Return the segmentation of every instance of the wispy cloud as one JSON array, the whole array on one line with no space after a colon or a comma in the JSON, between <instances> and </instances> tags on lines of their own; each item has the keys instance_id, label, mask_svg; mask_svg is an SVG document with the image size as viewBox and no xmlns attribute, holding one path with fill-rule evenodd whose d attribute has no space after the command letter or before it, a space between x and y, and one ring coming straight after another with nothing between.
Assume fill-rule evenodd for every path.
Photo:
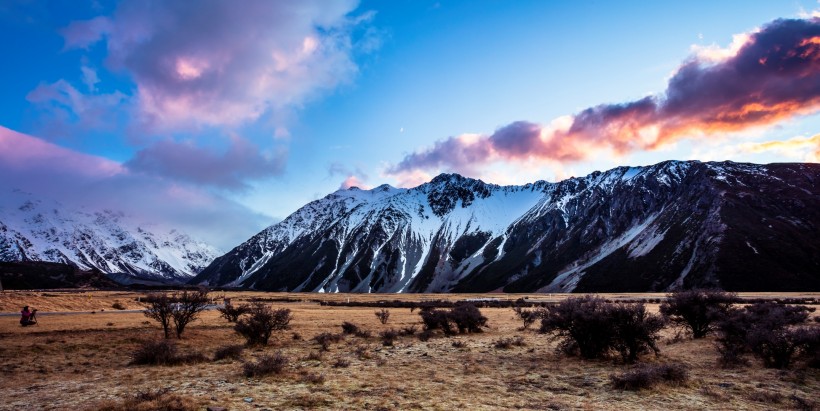
<instances>
[{"instance_id":1,"label":"wispy cloud","mask_svg":"<svg viewBox=\"0 0 820 411\"><path fill-rule=\"evenodd\" d=\"M500 128L490 135L462 135L438 141L431 147L409 154L400 162L388 168L387 173L403 181L422 171L450 170L468 173L490 163L534 160L564 164L581 161L603 153L622 155L637 151L654 150L684 139L697 139L771 125L792 117L816 112L820 106L820 18L777 20L754 32L736 36L732 45L726 49L699 48L690 59L683 63L669 81L664 93L621 104L605 104L588 108L573 116L562 117L547 125L519 121Z\"/></svg>"},{"instance_id":2,"label":"wispy cloud","mask_svg":"<svg viewBox=\"0 0 820 411\"><path fill-rule=\"evenodd\" d=\"M0 126L0 204L9 190L22 189L33 194L38 198L59 200L63 204L94 209L112 209L121 211L150 223L170 228L178 228L225 250L229 249L272 222L271 218L254 212L235 202L192 185L133 172L121 164L110 160L73 151L25 134L19 133Z\"/></svg>"},{"instance_id":3,"label":"wispy cloud","mask_svg":"<svg viewBox=\"0 0 820 411\"><path fill-rule=\"evenodd\" d=\"M327 2L319 0L288 2L249 0L236 3L218 0L186 1L125 0L118 4L112 14L72 23L60 30L66 50L105 49L105 61L83 59L77 82L64 79L39 85L26 96L42 119L37 132L51 138L103 132L113 133L113 138L126 138L126 145L135 150L134 157L125 165L132 170L221 189L240 190L247 188L249 181L274 176L283 171L287 155L288 122L305 103L352 81L359 70L353 55L363 49L370 51L378 41L368 28L374 12L353 13L358 1L346 0ZM100 70L108 70L104 74L130 80L130 84L112 92L112 84L104 84ZM213 136L223 136L223 151L211 148ZM254 133L243 133L253 127Z\"/></svg>"}]
</instances>

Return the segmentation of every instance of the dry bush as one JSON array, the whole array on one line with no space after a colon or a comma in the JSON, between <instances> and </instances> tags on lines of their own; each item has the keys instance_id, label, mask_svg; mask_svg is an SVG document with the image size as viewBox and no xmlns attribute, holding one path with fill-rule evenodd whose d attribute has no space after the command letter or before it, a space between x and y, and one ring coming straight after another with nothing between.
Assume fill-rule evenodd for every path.
<instances>
[{"instance_id":1,"label":"dry bush","mask_svg":"<svg viewBox=\"0 0 820 411\"><path fill-rule=\"evenodd\" d=\"M277 352L273 355L263 355L255 362L247 362L243 364L243 372L246 377L262 376L272 374L280 374L289 361L281 352Z\"/></svg>"},{"instance_id":2,"label":"dry bush","mask_svg":"<svg viewBox=\"0 0 820 411\"><path fill-rule=\"evenodd\" d=\"M639 355L650 350L657 356L659 350L655 344L660 338L659 334L666 323L661 316L649 314L645 308L645 304L641 303L619 303L610 307L609 316L614 330L613 348L620 354L623 361L627 363L633 363L637 361Z\"/></svg>"},{"instance_id":3,"label":"dry bush","mask_svg":"<svg viewBox=\"0 0 820 411\"><path fill-rule=\"evenodd\" d=\"M308 354L304 359L304 360L309 361L320 361L324 358L323 357L322 351L312 351L308 353Z\"/></svg>"},{"instance_id":4,"label":"dry bush","mask_svg":"<svg viewBox=\"0 0 820 411\"><path fill-rule=\"evenodd\" d=\"M200 312L206 308L209 302L208 291L203 288L195 292L187 291L180 293L176 292L170 295L166 293L157 293L149 295L143 300L149 304L145 311L143 312L145 316L159 322L163 329L165 338L169 338L170 334L170 327L173 322L177 338L180 338L186 326L197 318Z\"/></svg>"},{"instance_id":5,"label":"dry bush","mask_svg":"<svg viewBox=\"0 0 820 411\"><path fill-rule=\"evenodd\" d=\"M167 340L161 340L157 341L149 341L145 342L132 354L132 358L129 365L173 365L202 362L207 361L204 355L198 352L183 354L179 354L176 344Z\"/></svg>"},{"instance_id":6,"label":"dry bush","mask_svg":"<svg viewBox=\"0 0 820 411\"><path fill-rule=\"evenodd\" d=\"M213 359L217 361L228 358L231 359L236 359L240 358L244 349L244 345L240 345L229 345L223 346L219 348L215 351Z\"/></svg>"},{"instance_id":7,"label":"dry bush","mask_svg":"<svg viewBox=\"0 0 820 411\"><path fill-rule=\"evenodd\" d=\"M234 323L238 321L239 317L250 312L251 306L247 304L235 305L227 304L222 307L218 307L217 309L219 312L221 317L225 319L229 322Z\"/></svg>"},{"instance_id":8,"label":"dry bush","mask_svg":"<svg viewBox=\"0 0 820 411\"><path fill-rule=\"evenodd\" d=\"M694 289L675 292L668 295L666 301L659 306L660 312L672 323L687 329L692 333L693 338L697 339L705 337L709 333L714 331L714 323L725 314L737 300L736 294L715 290Z\"/></svg>"},{"instance_id":9,"label":"dry bush","mask_svg":"<svg viewBox=\"0 0 820 411\"><path fill-rule=\"evenodd\" d=\"M119 402L109 401L97 404L88 410L107 411L195 411L199 409L199 404L193 399L182 397L176 394L170 393L168 388L152 391L140 392Z\"/></svg>"},{"instance_id":10,"label":"dry bush","mask_svg":"<svg viewBox=\"0 0 820 411\"><path fill-rule=\"evenodd\" d=\"M410 336L415 335L417 331L417 327L414 325L410 325L412 326L406 326L404 327L399 331L400 335L406 336Z\"/></svg>"},{"instance_id":11,"label":"dry bush","mask_svg":"<svg viewBox=\"0 0 820 411\"><path fill-rule=\"evenodd\" d=\"M765 366L771 368L787 368L797 354L812 354L817 350L819 335L817 330L805 327L794 328L795 325L802 324L807 320L810 309L804 306L791 306L768 302L759 302L740 309L731 309L716 323L718 332L718 351L721 355L721 361L725 366L745 363L744 354L751 352L764 361Z\"/></svg>"},{"instance_id":12,"label":"dry bush","mask_svg":"<svg viewBox=\"0 0 820 411\"><path fill-rule=\"evenodd\" d=\"M389 321L390 314L389 310L383 308L380 310L375 312L375 316L378 318L381 323L381 324L385 324Z\"/></svg>"},{"instance_id":13,"label":"dry bush","mask_svg":"<svg viewBox=\"0 0 820 411\"><path fill-rule=\"evenodd\" d=\"M472 304L466 303L459 303L449 310L429 308L425 307L419 312L424 326L424 330L428 334L423 338L428 338L433 331L440 330L447 336L455 334L454 328L457 328L459 333L466 333L481 332L483 327L487 327L487 318L481 314L480 310Z\"/></svg>"},{"instance_id":14,"label":"dry bush","mask_svg":"<svg viewBox=\"0 0 820 411\"><path fill-rule=\"evenodd\" d=\"M116 301L112 304L112 308L119 310L124 310L127 308L121 303L122 302Z\"/></svg>"},{"instance_id":15,"label":"dry bush","mask_svg":"<svg viewBox=\"0 0 820 411\"><path fill-rule=\"evenodd\" d=\"M358 333L360 330L358 326L352 323L346 321L344 322L343 322L341 326L343 334L349 335Z\"/></svg>"},{"instance_id":16,"label":"dry bush","mask_svg":"<svg viewBox=\"0 0 820 411\"><path fill-rule=\"evenodd\" d=\"M523 337L519 336L514 336L516 337L501 338L493 342L493 346L498 349L508 349L514 346L520 347L522 346L526 346L526 342L525 342Z\"/></svg>"},{"instance_id":17,"label":"dry bush","mask_svg":"<svg viewBox=\"0 0 820 411\"><path fill-rule=\"evenodd\" d=\"M440 330L446 335L451 335L454 333L449 319L447 311L440 309L425 309L420 310L419 314L422 320L426 337L428 338L433 331Z\"/></svg>"},{"instance_id":18,"label":"dry bush","mask_svg":"<svg viewBox=\"0 0 820 411\"><path fill-rule=\"evenodd\" d=\"M323 384L326 380L325 375L317 373L309 372L302 372L299 379L303 382L311 384Z\"/></svg>"},{"instance_id":19,"label":"dry bush","mask_svg":"<svg viewBox=\"0 0 820 411\"><path fill-rule=\"evenodd\" d=\"M245 338L248 345L267 345L273 331L281 331L289 328L289 324L292 319L292 315L290 309L284 308L274 310L269 306L260 302L256 302L251 305L250 311L246 317L237 321L234 330Z\"/></svg>"},{"instance_id":20,"label":"dry bush","mask_svg":"<svg viewBox=\"0 0 820 411\"><path fill-rule=\"evenodd\" d=\"M483 316L478 308L474 305L465 303L467 304L459 304L451 309L448 315L450 320L455 324L459 331L459 333L478 333L482 332L482 327L487 327L487 317Z\"/></svg>"},{"instance_id":21,"label":"dry bush","mask_svg":"<svg viewBox=\"0 0 820 411\"><path fill-rule=\"evenodd\" d=\"M651 350L656 354L660 351L655 344L659 338L659 334L665 323L660 316L648 314L643 303L609 303L598 297L585 296L587 297L569 298L557 304L548 306L541 317L541 332L552 334L561 341L558 346L559 351L572 355L577 353L585 359L602 358L611 351L619 352L624 362L631 363L637 361L638 355Z\"/></svg>"},{"instance_id":22,"label":"dry bush","mask_svg":"<svg viewBox=\"0 0 820 411\"><path fill-rule=\"evenodd\" d=\"M391 328L391 329L380 332L380 336L382 340L382 344L385 346L392 346L395 340L399 335L399 331Z\"/></svg>"},{"instance_id":23,"label":"dry bush","mask_svg":"<svg viewBox=\"0 0 820 411\"><path fill-rule=\"evenodd\" d=\"M513 308L513 310L517 318L522 321L523 325L520 329L522 331L527 329L537 320L544 314L544 310L539 308L531 309L525 309L521 306L517 306Z\"/></svg>"},{"instance_id":24,"label":"dry bush","mask_svg":"<svg viewBox=\"0 0 820 411\"><path fill-rule=\"evenodd\" d=\"M617 389L634 391L649 388L660 383L675 384L680 384L688 381L688 371L682 364L645 364L639 366L619 375L610 375L610 379L613 387Z\"/></svg>"},{"instance_id":25,"label":"dry bush","mask_svg":"<svg viewBox=\"0 0 820 411\"><path fill-rule=\"evenodd\" d=\"M359 345L355 348L354 352L359 359L361 360L366 359L370 359L373 357L372 356L368 348L368 347Z\"/></svg>"},{"instance_id":26,"label":"dry bush","mask_svg":"<svg viewBox=\"0 0 820 411\"><path fill-rule=\"evenodd\" d=\"M313 337L313 340L320 345L322 351L328 351L330 344L340 342L344 337L340 334L335 334L327 332L323 332Z\"/></svg>"},{"instance_id":27,"label":"dry bush","mask_svg":"<svg viewBox=\"0 0 820 411\"><path fill-rule=\"evenodd\" d=\"M466 348L467 346L466 342L461 340L454 340L451 344L452 347L461 349L462 348Z\"/></svg>"},{"instance_id":28,"label":"dry bush","mask_svg":"<svg viewBox=\"0 0 820 411\"><path fill-rule=\"evenodd\" d=\"M349 367L351 363L349 360L343 358L339 358L333 363L332 367L335 368L345 368Z\"/></svg>"}]
</instances>

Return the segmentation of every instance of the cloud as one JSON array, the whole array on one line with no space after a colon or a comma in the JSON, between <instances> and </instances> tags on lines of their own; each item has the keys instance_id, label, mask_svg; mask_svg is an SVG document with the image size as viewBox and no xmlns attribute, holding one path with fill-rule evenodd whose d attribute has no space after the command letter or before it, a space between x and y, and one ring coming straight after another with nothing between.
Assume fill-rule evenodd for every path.
<instances>
[{"instance_id":1,"label":"cloud","mask_svg":"<svg viewBox=\"0 0 820 411\"><path fill-rule=\"evenodd\" d=\"M161 141L139 151L125 164L128 168L135 171L158 175L175 180L185 181L206 186L213 186L233 190L245 190L249 188L246 181L265 178L282 173L285 167L287 154L283 149L267 154L261 153L259 148L247 140L234 135L226 152L221 153L205 148L199 147L190 141L181 142Z\"/></svg>"},{"instance_id":2,"label":"cloud","mask_svg":"<svg viewBox=\"0 0 820 411\"><path fill-rule=\"evenodd\" d=\"M366 182L369 178L367 174L357 167L355 168L348 167L340 163L333 163L328 168L328 173L330 177L341 176L345 177L340 185L339 189L345 190L355 186L362 189L369 189L372 187Z\"/></svg>"},{"instance_id":3,"label":"cloud","mask_svg":"<svg viewBox=\"0 0 820 411\"><path fill-rule=\"evenodd\" d=\"M175 228L199 238L223 250L227 250L245 240L272 222L271 218L254 212L235 202L193 186L132 172L126 167L114 161L73 151L25 134L19 133L0 126L0 193L7 193L11 190L21 189L39 198L56 200L68 206L85 207L94 210L109 209L121 211L142 221L171 229ZM0 194L0 203L7 196Z\"/></svg>"},{"instance_id":4,"label":"cloud","mask_svg":"<svg viewBox=\"0 0 820 411\"><path fill-rule=\"evenodd\" d=\"M352 187L356 187L362 189L370 189L370 187L361 181L355 176L351 175L346 178L341 184L339 188L340 189L344 190L348 189Z\"/></svg>"},{"instance_id":5,"label":"cloud","mask_svg":"<svg viewBox=\"0 0 820 411\"><path fill-rule=\"evenodd\" d=\"M358 4L348 0L329 2L314 0L294 2L274 2L263 0L250 0L237 4L220 0L188 1L123 1L112 15L72 23L62 31L66 48L86 48L105 40L108 54L106 63L111 70L127 73L137 85L134 94L142 126L149 130L162 131L201 126L235 126L256 120L267 113L285 107L298 107L321 92L333 89L350 81L358 69L352 58L355 45L352 39L353 30L368 21L373 15L349 16Z\"/></svg>"},{"instance_id":6,"label":"cloud","mask_svg":"<svg viewBox=\"0 0 820 411\"><path fill-rule=\"evenodd\" d=\"M468 173L493 162L509 162L535 160L563 164L578 162L602 153L621 155L644 150L655 150L681 140L702 138L768 126L792 117L814 113L820 106L820 18L777 20L754 32L738 36L727 50L699 50L677 70L670 80L664 93L621 104L604 104L586 109L571 117L562 117L545 126L524 121L519 121L500 128L490 135L461 135L437 141L432 147L407 155L401 162L387 169L387 173L401 180L422 170L449 170Z\"/></svg>"},{"instance_id":7,"label":"cloud","mask_svg":"<svg viewBox=\"0 0 820 411\"><path fill-rule=\"evenodd\" d=\"M820 133L810 137L804 137L800 136L782 141L772 141L740 144L735 147L736 150L743 153L755 153L774 152L789 157L809 162L820 162Z\"/></svg>"}]
</instances>

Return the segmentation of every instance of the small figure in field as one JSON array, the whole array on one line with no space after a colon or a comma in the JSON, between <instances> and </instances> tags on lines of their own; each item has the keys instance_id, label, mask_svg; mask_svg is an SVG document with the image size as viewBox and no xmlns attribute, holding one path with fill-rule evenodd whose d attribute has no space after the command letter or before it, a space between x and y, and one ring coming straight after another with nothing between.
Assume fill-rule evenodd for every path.
<instances>
[{"instance_id":1,"label":"small figure in field","mask_svg":"<svg viewBox=\"0 0 820 411\"><path fill-rule=\"evenodd\" d=\"M24 306L21 312L21 316L20 323L22 326L26 326L33 325L37 323L36 316L37 309L29 310L29 306Z\"/></svg>"}]
</instances>

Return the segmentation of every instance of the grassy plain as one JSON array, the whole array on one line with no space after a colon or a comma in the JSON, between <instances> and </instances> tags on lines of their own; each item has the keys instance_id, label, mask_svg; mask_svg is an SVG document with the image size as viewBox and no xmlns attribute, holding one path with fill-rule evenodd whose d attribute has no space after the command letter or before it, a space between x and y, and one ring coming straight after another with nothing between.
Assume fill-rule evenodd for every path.
<instances>
[{"instance_id":1,"label":"grassy plain","mask_svg":"<svg viewBox=\"0 0 820 411\"><path fill-rule=\"evenodd\" d=\"M136 395L163 388L190 408L224 407L229 410L328 409L466 409L577 409L602 410L655 409L791 409L820 404L820 370L805 368L800 362L789 371L766 369L754 358L749 366L728 369L720 368L713 338L675 340L675 330L665 330L659 357L643 356L644 363L685 363L691 376L686 384L661 386L639 391L622 391L612 388L609 376L630 369L615 359L590 361L556 355L554 341L533 331L519 331L520 323L510 308L484 308L481 312L490 319L485 333L448 337L436 336L425 342L410 336L400 337L392 347L382 345L378 332L415 325L421 330L418 312L392 307L388 324L382 325L374 315L375 308L322 306L314 300L357 301L485 298L555 300L565 295L387 295L305 294L239 292L227 293L235 305L254 298L281 300L270 303L276 308L287 307L295 314L291 330L276 335L268 347L246 349L241 358L173 366L128 366L132 354L143 341L161 339L162 329L139 313L113 309L116 302L127 310L141 310L140 292L7 292L0 294L0 313L17 313L24 304L40 309L40 323L34 327L19 327L17 316L0 316L0 410L30 410L97 409L104 405L121 405ZM216 311L206 311L189 328L178 342L181 353L201 352L210 358L219 347L245 342ZM242 372L242 362L280 351L291 360L282 374L247 379ZM315 359L307 358L320 349L310 338L323 332L340 333L342 321L349 321L373 332L371 339L348 336ZM526 345L502 349L494 347L498 339L523 335ZM662 298L663 294L604 294L609 299ZM742 294L746 297L820 297L819 293L796 294Z\"/></svg>"}]
</instances>

